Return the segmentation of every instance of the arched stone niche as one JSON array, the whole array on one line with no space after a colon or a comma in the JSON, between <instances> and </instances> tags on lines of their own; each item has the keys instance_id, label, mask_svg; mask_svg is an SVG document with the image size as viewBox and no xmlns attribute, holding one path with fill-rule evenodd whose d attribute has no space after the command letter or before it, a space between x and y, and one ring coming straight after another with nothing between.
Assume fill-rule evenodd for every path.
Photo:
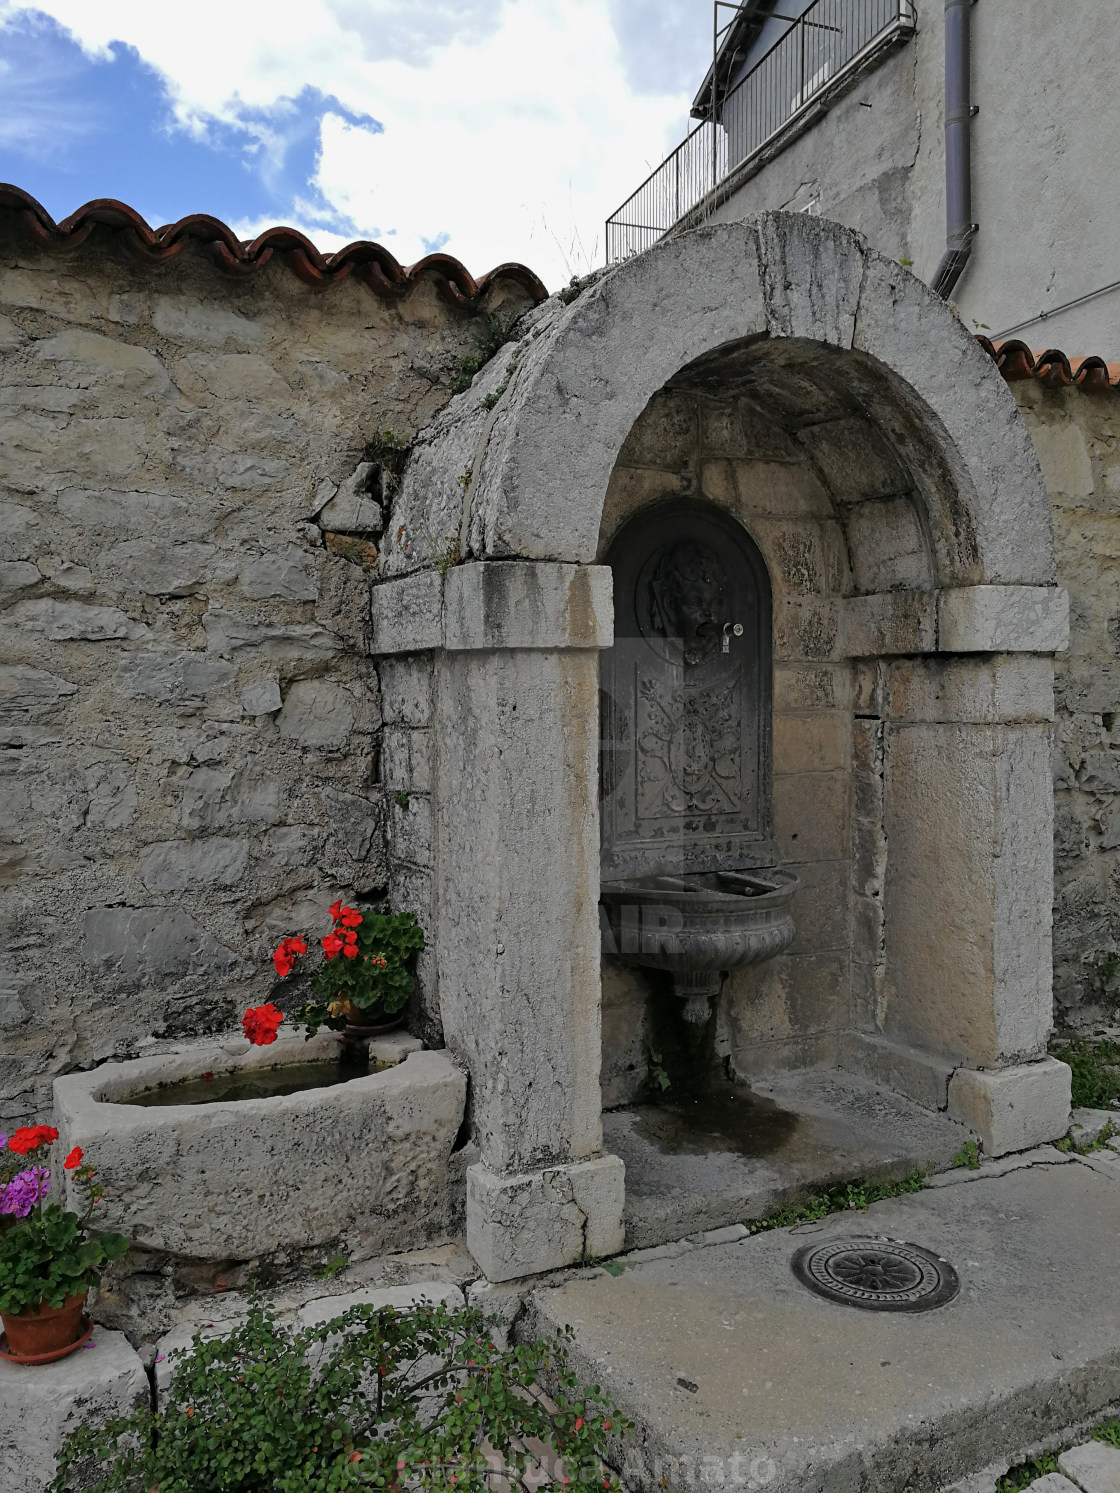
<instances>
[{"instance_id":1,"label":"arched stone niche","mask_svg":"<svg viewBox=\"0 0 1120 1493\"><path fill-rule=\"evenodd\" d=\"M688 233L613 271L566 309L551 302L418 440L395 504L372 606L373 652L383 657L382 684L426 754L425 833L397 833L398 901L414 906L432 934L424 990L451 1047L469 1069L479 1163L467 1173L467 1241L491 1280L535 1272L621 1247L622 1164L601 1152L598 761L599 650L612 645L611 573L600 561L623 522L660 498L691 495L734 515L764 556L772 585L774 850L802 876L799 943L769 970L741 971L724 997L721 1039L744 1075L778 1064L843 1063L973 1123L995 1151L1005 1147L1012 1108L1023 1145L1060 1133L1068 1106L1068 1071L1044 1057L1050 1014L1052 652L1065 645L1066 598L1054 584L1049 506L1028 434L997 371L949 311L905 270L872 254L847 230L800 215L767 214L755 222Z\"/></svg>"}]
</instances>

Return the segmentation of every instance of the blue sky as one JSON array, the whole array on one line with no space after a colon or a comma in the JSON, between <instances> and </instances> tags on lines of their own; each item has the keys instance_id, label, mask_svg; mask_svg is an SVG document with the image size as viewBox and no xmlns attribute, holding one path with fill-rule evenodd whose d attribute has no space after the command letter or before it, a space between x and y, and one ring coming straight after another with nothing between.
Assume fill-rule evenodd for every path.
<instances>
[{"instance_id":1,"label":"blue sky","mask_svg":"<svg viewBox=\"0 0 1120 1493\"><path fill-rule=\"evenodd\" d=\"M405 263L443 246L479 274L503 259L523 259L554 286L601 260L601 222L684 132L688 100L706 64L709 0L432 0L302 0L298 10L235 7L226 0L198 0L190 7L156 7L147 0L0 0L0 178L29 190L58 219L98 195L121 198L156 225L199 210L221 217L246 237L276 222L293 223L326 249L359 237L379 238Z\"/></svg>"},{"instance_id":2,"label":"blue sky","mask_svg":"<svg viewBox=\"0 0 1120 1493\"><path fill-rule=\"evenodd\" d=\"M59 220L94 195L123 199L156 226L197 210L227 220L289 218L297 201L304 228L357 237L359 227L335 211L314 185L323 116L330 113L357 129L380 133L381 123L311 86L270 106L243 109L235 120L211 120L205 130L192 130L176 122L163 78L131 46L115 41L104 56L89 56L59 24L41 15L20 15L0 33L3 101L0 105L0 179L23 186Z\"/></svg>"}]
</instances>

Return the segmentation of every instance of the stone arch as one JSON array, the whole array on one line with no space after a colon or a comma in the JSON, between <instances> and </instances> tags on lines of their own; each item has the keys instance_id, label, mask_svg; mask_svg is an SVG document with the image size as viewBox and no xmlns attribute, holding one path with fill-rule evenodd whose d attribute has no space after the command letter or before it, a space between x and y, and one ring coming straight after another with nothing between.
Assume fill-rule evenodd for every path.
<instances>
[{"instance_id":1,"label":"stone arch","mask_svg":"<svg viewBox=\"0 0 1120 1493\"><path fill-rule=\"evenodd\" d=\"M753 410L810 476L841 539L838 562L804 650L847 671L852 747L843 767L847 803L836 854L866 885L865 908L849 917L843 959L865 988L832 1054L932 1106L991 1114L995 1081L1046 1097L1019 1104L1038 1120L1030 1139L1051 1138L1064 1082L1043 1056L1049 1027L1052 816L1048 734L1053 705L1051 653L1064 645L1064 596L1054 586L1050 509L1027 431L994 365L946 308L904 269L872 253L848 230L802 215L766 214L755 222L695 230L613 271L566 308L550 302L418 438L392 509L372 601L374 655L416 655L433 700L422 727L435 749L427 872L409 871L408 896L432 933L427 980L438 995L448 1044L470 1070L480 1163L468 1173L467 1239L489 1277L499 1280L610 1252L621 1245L622 1166L601 1149L597 650L612 645L611 572L596 562L631 499L618 500L619 459L640 437L642 412L683 394L730 423ZM951 980L939 962L947 947L958 950Z\"/></svg>"},{"instance_id":2,"label":"stone arch","mask_svg":"<svg viewBox=\"0 0 1120 1493\"><path fill-rule=\"evenodd\" d=\"M809 421L822 398L834 395L838 380L849 383L848 408L877 401L884 417L875 433L908 464L934 450L941 467L938 492L924 493L942 584L1048 584L1053 576L1051 519L1038 462L1012 397L975 341L937 298L905 269L867 250L859 237L840 226L801 214L767 214L755 222L702 229L673 239L606 276L524 348L497 408L455 414L432 429L436 444L472 457L472 478L462 534L472 555L589 562L596 553L602 504L615 458L648 401L687 370L696 379L760 375L768 368L783 367L785 408ZM476 383L480 406L494 393Z\"/></svg>"}]
</instances>

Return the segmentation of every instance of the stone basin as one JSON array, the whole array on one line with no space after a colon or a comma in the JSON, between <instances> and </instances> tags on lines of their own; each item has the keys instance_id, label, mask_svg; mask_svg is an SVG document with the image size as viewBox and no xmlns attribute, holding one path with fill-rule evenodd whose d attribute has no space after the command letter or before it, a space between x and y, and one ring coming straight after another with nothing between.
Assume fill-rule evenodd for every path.
<instances>
[{"instance_id":1,"label":"stone basin","mask_svg":"<svg viewBox=\"0 0 1120 1493\"><path fill-rule=\"evenodd\" d=\"M450 1234L458 1190L452 1183L452 1154L464 1115L466 1079L445 1051L422 1051L416 1039L396 1034L370 1043L371 1070L330 1086L228 1101L145 1106L128 1100L162 1086L340 1058L340 1045L331 1033L322 1032L310 1042L295 1034L265 1047L253 1047L240 1037L119 1063L54 1080L54 1103L60 1155L79 1145L107 1190L95 1220L102 1229L119 1231L135 1244L189 1259L219 1261L256 1259L281 1251L337 1243L352 1255L392 1252L440 1242Z\"/></svg>"},{"instance_id":2,"label":"stone basin","mask_svg":"<svg viewBox=\"0 0 1120 1493\"><path fill-rule=\"evenodd\" d=\"M602 883L599 902L604 913L603 952L616 955L629 965L668 971L672 977L673 993L685 1001L684 1021L697 1026L707 1021L726 970L771 959L790 945L796 932L790 904L801 883L794 873L776 868L650 876Z\"/></svg>"}]
</instances>

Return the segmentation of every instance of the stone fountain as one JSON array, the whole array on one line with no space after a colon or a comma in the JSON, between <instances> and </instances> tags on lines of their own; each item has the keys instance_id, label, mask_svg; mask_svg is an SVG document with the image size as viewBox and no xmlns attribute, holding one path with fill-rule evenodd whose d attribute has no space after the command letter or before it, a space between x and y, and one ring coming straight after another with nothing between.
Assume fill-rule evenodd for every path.
<instances>
[{"instance_id":1,"label":"stone fountain","mask_svg":"<svg viewBox=\"0 0 1120 1493\"><path fill-rule=\"evenodd\" d=\"M796 933L790 903L800 884L793 872L772 868L750 872L719 872L686 876L660 876L602 884L601 900L614 951L627 963L670 972L673 993L684 1001L684 1022L699 1026L709 1019L714 998L719 994L724 973L743 965L760 963L786 950Z\"/></svg>"},{"instance_id":2,"label":"stone fountain","mask_svg":"<svg viewBox=\"0 0 1120 1493\"><path fill-rule=\"evenodd\" d=\"M669 971L687 1023L696 1028L708 1020L725 971L772 958L791 944L795 931L791 903L800 883L794 873L775 867L771 826L771 600L767 568L749 535L731 516L701 501L683 497L655 504L629 520L607 555L614 576L616 645L604 659L601 769L603 824L601 899L603 948L629 964Z\"/></svg>"}]
</instances>

